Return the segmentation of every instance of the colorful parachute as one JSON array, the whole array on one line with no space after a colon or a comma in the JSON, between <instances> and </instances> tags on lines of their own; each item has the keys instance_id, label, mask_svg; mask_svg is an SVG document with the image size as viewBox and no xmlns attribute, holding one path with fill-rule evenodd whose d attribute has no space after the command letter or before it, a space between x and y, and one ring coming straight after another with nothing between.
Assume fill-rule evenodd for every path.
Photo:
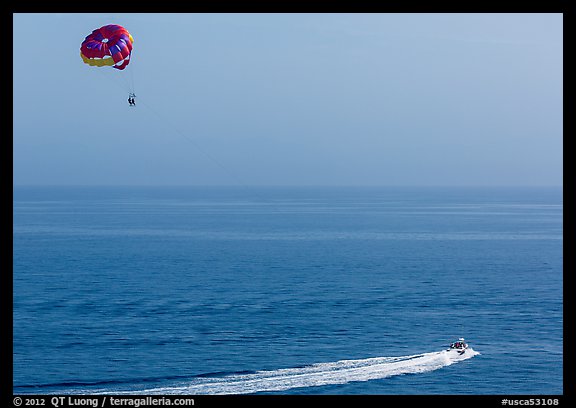
<instances>
[{"instance_id":1,"label":"colorful parachute","mask_svg":"<svg viewBox=\"0 0 576 408\"><path fill-rule=\"evenodd\" d=\"M122 71L130 63L130 57L133 46L133 39L129 32L123 27L118 25L107 25L95 30L85 38L80 47L80 53L81 57L86 64L99 67L106 66L111 66Z\"/></svg>"}]
</instances>

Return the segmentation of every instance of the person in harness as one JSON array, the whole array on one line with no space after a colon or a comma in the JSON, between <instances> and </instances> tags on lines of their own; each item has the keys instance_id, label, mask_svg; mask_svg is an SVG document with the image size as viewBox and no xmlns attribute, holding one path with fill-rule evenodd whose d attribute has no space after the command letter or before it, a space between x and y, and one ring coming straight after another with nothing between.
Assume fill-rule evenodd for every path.
<instances>
[{"instance_id":1,"label":"person in harness","mask_svg":"<svg viewBox=\"0 0 576 408\"><path fill-rule=\"evenodd\" d=\"M135 97L136 95L132 93L130 93L128 99L129 106L135 106Z\"/></svg>"}]
</instances>

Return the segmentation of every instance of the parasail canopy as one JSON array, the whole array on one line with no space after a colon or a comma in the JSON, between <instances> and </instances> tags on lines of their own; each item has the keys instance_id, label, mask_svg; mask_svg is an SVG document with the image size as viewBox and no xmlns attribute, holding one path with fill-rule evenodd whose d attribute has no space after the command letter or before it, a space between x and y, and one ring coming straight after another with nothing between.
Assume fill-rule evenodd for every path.
<instances>
[{"instance_id":1,"label":"parasail canopy","mask_svg":"<svg viewBox=\"0 0 576 408\"><path fill-rule=\"evenodd\" d=\"M129 63L134 41L132 36L124 27L117 25L106 25L95 30L85 38L80 47L80 56L87 65L100 67L111 66L122 71Z\"/></svg>"}]
</instances>

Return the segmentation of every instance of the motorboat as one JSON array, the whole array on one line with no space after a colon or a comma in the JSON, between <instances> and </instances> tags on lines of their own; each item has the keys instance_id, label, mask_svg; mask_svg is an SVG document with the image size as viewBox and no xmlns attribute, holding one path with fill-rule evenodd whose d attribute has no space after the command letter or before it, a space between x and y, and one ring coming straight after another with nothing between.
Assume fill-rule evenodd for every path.
<instances>
[{"instance_id":1,"label":"motorboat","mask_svg":"<svg viewBox=\"0 0 576 408\"><path fill-rule=\"evenodd\" d=\"M459 338L458 340L450 344L449 349L448 347L447 351L452 351L452 350L456 351L460 355L464 354L468 348L468 344L465 342L464 338Z\"/></svg>"}]
</instances>

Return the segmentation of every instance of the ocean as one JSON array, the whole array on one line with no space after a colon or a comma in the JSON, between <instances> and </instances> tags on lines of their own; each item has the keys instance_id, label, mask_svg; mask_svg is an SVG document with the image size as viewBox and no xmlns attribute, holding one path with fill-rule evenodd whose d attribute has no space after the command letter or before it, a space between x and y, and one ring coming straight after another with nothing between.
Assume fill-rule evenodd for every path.
<instances>
[{"instance_id":1,"label":"ocean","mask_svg":"<svg viewBox=\"0 0 576 408\"><path fill-rule=\"evenodd\" d=\"M13 191L13 393L17 394L217 394L412 395L563 394L563 199L562 188L361 187L16 187ZM463 336L471 348L457 357L445 351L449 343Z\"/></svg>"}]
</instances>

